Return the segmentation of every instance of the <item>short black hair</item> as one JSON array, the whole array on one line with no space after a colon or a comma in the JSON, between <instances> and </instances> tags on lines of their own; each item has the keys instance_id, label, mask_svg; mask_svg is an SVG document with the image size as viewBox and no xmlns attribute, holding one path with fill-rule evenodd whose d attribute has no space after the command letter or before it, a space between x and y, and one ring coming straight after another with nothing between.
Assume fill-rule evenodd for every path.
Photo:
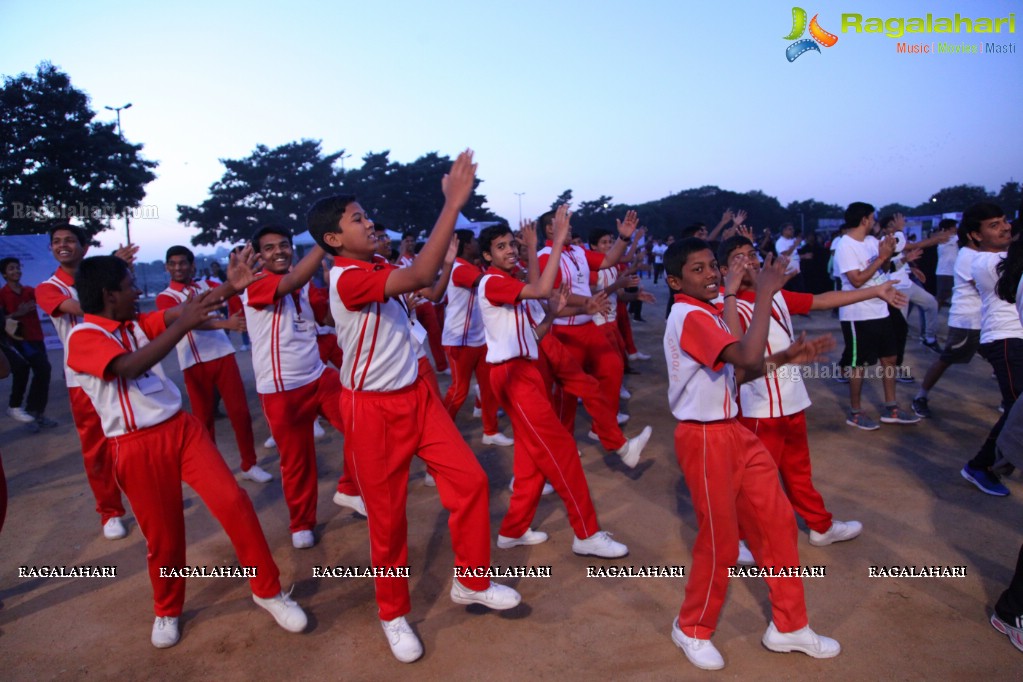
<instances>
[{"instance_id":1,"label":"short black hair","mask_svg":"<svg viewBox=\"0 0 1023 682\"><path fill-rule=\"evenodd\" d=\"M489 253L492 243L496 240L506 235L513 234L509 226L502 223L502 224L491 226L484 229L480 232L478 239L481 253Z\"/></svg>"},{"instance_id":2,"label":"short black hair","mask_svg":"<svg viewBox=\"0 0 1023 682\"><path fill-rule=\"evenodd\" d=\"M87 258L80 263L75 279L75 284L81 307L84 313L93 314L100 314L104 308L104 291L119 291L124 278L131 273L128 264L120 258L113 256L96 256Z\"/></svg>"},{"instance_id":3,"label":"short black hair","mask_svg":"<svg viewBox=\"0 0 1023 682\"><path fill-rule=\"evenodd\" d=\"M194 264L195 259L194 254L190 249L182 245L175 245L170 247L169 247L166 253L165 262L170 260L173 256L185 256L190 264Z\"/></svg>"},{"instance_id":4,"label":"short black hair","mask_svg":"<svg viewBox=\"0 0 1023 682\"><path fill-rule=\"evenodd\" d=\"M609 230L601 228L594 228L589 233L588 238L588 242L591 247L595 247L604 236L611 236L611 232Z\"/></svg>"},{"instance_id":5,"label":"short black hair","mask_svg":"<svg viewBox=\"0 0 1023 682\"><path fill-rule=\"evenodd\" d=\"M704 240L693 237L689 237L675 242L668 248L663 257L666 275L682 278L682 269L691 254L697 252L704 250L710 250L710 245Z\"/></svg>"},{"instance_id":6,"label":"short black hair","mask_svg":"<svg viewBox=\"0 0 1023 682\"><path fill-rule=\"evenodd\" d=\"M90 240L86 231L79 227L66 222L59 222L49 225L47 232L48 236L51 242L56 231L68 231L75 235L80 245L84 248L90 245Z\"/></svg>"},{"instance_id":7,"label":"short black hair","mask_svg":"<svg viewBox=\"0 0 1023 682\"><path fill-rule=\"evenodd\" d=\"M454 233L458 241L458 245L456 254L457 258L463 255L465 247L472 242L474 235L471 229L457 229Z\"/></svg>"},{"instance_id":8,"label":"short black hair","mask_svg":"<svg viewBox=\"0 0 1023 682\"><path fill-rule=\"evenodd\" d=\"M327 234L340 231L339 223L348 205L358 200L354 195L342 194L323 198L314 203L306 215L306 222L310 235L319 246L327 253L333 255L338 255L336 249L325 242L323 237Z\"/></svg>"},{"instance_id":9,"label":"short black hair","mask_svg":"<svg viewBox=\"0 0 1023 682\"><path fill-rule=\"evenodd\" d=\"M701 222L695 222L682 229L681 234L681 239L691 238L695 237L696 233L706 229L706 225Z\"/></svg>"},{"instance_id":10,"label":"short black hair","mask_svg":"<svg viewBox=\"0 0 1023 682\"><path fill-rule=\"evenodd\" d=\"M726 239L720 244L717 255L717 258L719 266L727 265L730 255L737 249L745 245L753 246L752 241L745 237L740 235L735 235Z\"/></svg>"},{"instance_id":11,"label":"short black hair","mask_svg":"<svg viewBox=\"0 0 1023 682\"><path fill-rule=\"evenodd\" d=\"M974 233L979 231L981 222L991 219L1005 216L1005 212L999 205L989 202L980 202L970 206L964 211L960 226L960 230L968 234Z\"/></svg>"},{"instance_id":12,"label":"short black hair","mask_svg":"<svg viewBox=\"0 0 1023 682\"><path fill-rule=\"evenodd\" d=\"M844 215L844 227L848 229L858 227L864 218L874 214L876 209L873 205L863 202L853 202L847 208Z\"/></svg>"},{"instance_id":13,"label":"short black hair","mask_svg":"<svg viewBox=\"0 0 1023 682\"><path fill-rule=\"evenodd\" d=\"M7 257L0 259L0 273L5 272L8 266L13 263L16 263L20 265L20 260L15 257Z\"/></svg>"},{"instance_id":14,"label":"short black hair","mask_svg":"<svg viewBox=\"0 0 1023 682\"><path fill-rule=\"evenodd\" d=\"M259 227L253 234L251 238L251 242L254 249L259 252L259 242L264 235L273 234L283 236L288 240L289 244L293 244L293 235L290 229L283 226L274 224L270 224Z\"/></svg>"}]
</instances>

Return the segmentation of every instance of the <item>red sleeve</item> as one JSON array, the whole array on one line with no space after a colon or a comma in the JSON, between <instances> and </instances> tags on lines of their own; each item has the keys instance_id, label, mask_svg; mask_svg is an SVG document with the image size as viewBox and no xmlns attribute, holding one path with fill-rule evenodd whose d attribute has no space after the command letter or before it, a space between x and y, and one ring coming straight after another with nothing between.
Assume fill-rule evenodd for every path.
<instances>
[{"instance_id":1,"label":"red sleeve","mask_svg":"<svg viewBox=\"0 0 1023 682\"><path fill-rule=\"evenodd\" d=\"M322 324L322 322L325 318L328 310L329 300L328 289L325 287L320 287L311 285L309 291L310 305L313 311L314 316L318 324Z\"/></svg>"},{"instance_id":2,"label":"red sleeve","mask_svg":"<svg viewBox=\"0 0 1023 682\"><path fill-rule=\"evenodd\" d=\"M157 310L164 310L178 306L178 301L169 295L161 293L157 297L155 302Z\"/></svg>"},{"instance_id":3,"label":"red sleeve","mask_svg":"<svg viewBox=\"0 0 1023 682\"><path fill-rule=\"evenodd\" d=\"M141 313L138 317L138 324L149 339L151 340L165 331L167 327L165 315L163 311L157 311L149 313Z\"/></svg>"},{"instance_id":4,"label":"red sleeve","mask_svg":"<svg viewBox=\"0 0 1023 682\"><path fill-rule=\"evenodd\" d=\"M725 363L720 359L720 355L727 346L738 341L735 337L718 326L708 313L694 311L687 314L684 320L680 343L681 349L702 365L709 367L715 371L720 371Z\"/></svg>"},{"instance_id":5,"label":"red sleeve","mask_svg":"<svg viewBox=\"0 0 1023 682\"><path fill-rule=\"evenodd\" d=\"M496 306L505 305L513 305L517 303L519 295L526 285L515 278L507 277L493 276L488 279L484 288L484 292L487 299L491 304Z\"/></svg>"},{"instance_id":6,"label":"red sleeve","mask_svg":"<svg viewBox=\"0 0 1023 682\"><path fill-rule=\"evenodd\" d=\"M0 302L5 311L8 315L14 313L20 304L20 302L9 287L10 286L5 286L0 289Z\"/></svg>"},{"instance_id":7,"label":"red sleeve","mask_svg":"<svg viewBox=\"0 0 1023 682\"><path fill-rule=\"evenodd\" d=\"M470 289L475 285L481 274L478 269L468 266L462 265L452 271L451 284L466 289Z\"/></svg>"},{"instance_id":8,"label":"red sleeve","mask_svg":"<svg viewBox=\"0 0 1023 682\"><path fill-rule=\"evenodd\" d=\"M72 370L97 377L108 381L114 379L113 375L108 374L107 369L113 360L129 351L97 329L83 329L79 328L70 335L68 342L68 350L67 363Z\"/></svg>"},{"instance_id":9,"label":"red sleeve","mask_svg":"<svg viewBox=\"0 0 1023 682\"><path fill-rule=\"evenodd\" d=\"M61 304L70 299L70 297L64 294L62 290L56 286L50 283L44 282L39 285L36 290L36 300L38 305L48 314L52 316L58 316L57 310Z\"/></svg>"},{"instance_id":10,"label":"red sleeve","mask_svg":"<svg viewBox=\"0 0 1023 682\"><path fill-rule=\"evenodd\" d=\"M228 310L230 315L234 315L241 311L243 307L241 300L239 296L233 296L229 298L228 297L227 302Z\"/></svg>"},{"instance_id":11,"label":"red sleeve","mask_svg":"<svg viewBox=\"0 0 1023 682\"><path fill-rule=\"evenodd\" d=\"M791 315L807 315L811 310L814 298L813 294L787 291L783 289L781 294Z\"/></svg>"},{"instance_id":12,"label":"red sleeve","mask_svg":"<svg viewBox=\"0 0 1023 682\"><path fill-rule=\"evenodd\" d=\"M283 275L265 272L247 287L247 305L256 309L260 309L274 304L277 298L276 294L279 283L283 279Z\"/></svg>"},{"instance_id":13,"label":"red sleeve","mask_svg":"<svg viewBox=\"0 0 1023 682\"><path fill-rule=\"evenodd\" d=\"M370 302L383 302L387 299L384 292L387 279L394 269L390 268L369 271L353 267L342 273L338 279L337 290L342 304L350 311L359 311Z\"/></svg>"},{"instance_id":14,"label":"red sleeve","mask_svg":"<svg viewBox=\"0 0 1023 682\"><path fill-rule=\"evenodd\" d=\"M595 286L599 284L599 275L597 270L591 270L590 272L589 283L591 286Z\"/></svg>"},{"instance_id":15,"label":"red sleeve","mask_svg":"<svg viewBox=\"0 0 1023 682\"><path fill-rule=\"evenodd\" d=\"M602 253L588 249L583 249L588 264L591 271L601 270L606 256Z\"/></svg>"},{"instance_id":16,"label":"red sleeve","mask_svg":"<svg viewBox=\"0 0 1023 682\"><path fill-rule=\"evenodd\" d=\"M539 273L541 276L550 258L550 254L541 254L538 259L538 263ZM559 268L553 285L555 289L561 286L562 279L560 267Z\"/></svg>"}]
</instances>

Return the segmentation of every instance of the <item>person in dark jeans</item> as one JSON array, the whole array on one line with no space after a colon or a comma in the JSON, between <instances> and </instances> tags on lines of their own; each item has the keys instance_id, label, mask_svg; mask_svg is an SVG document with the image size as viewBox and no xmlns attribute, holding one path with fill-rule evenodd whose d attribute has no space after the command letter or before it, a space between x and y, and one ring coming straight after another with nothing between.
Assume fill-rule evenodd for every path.
<instances>
[{"instance_id":1,"label":"person in dark jeans","mask_svg":"<svg viewBox=\"0 0 1023 682\"><path fill-rule=\"evenodd\" d=\"M34 288L21 285L21 263L16 257L0 259L0 270L6 283L0 290L0 302L8 319L5 325L6 345L4 352L11 365L13 380L7 414L17 421L28 424L33 430L43 427L52 427L58 424L44 415L47 403L51 371L35 301Z\"/></svg>"}]
</instances>

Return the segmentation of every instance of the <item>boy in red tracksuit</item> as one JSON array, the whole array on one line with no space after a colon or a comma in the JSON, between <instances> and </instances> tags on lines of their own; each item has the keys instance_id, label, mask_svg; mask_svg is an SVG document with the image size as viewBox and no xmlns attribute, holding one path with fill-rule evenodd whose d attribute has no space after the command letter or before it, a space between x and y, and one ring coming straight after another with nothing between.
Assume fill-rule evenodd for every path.
<instances>
[{"instance_id":1,"label":"boy in red tracksuit","mask_svg":"<svg viewBox=\"0 0 1023 682\"><path fill-rule=\"evenodd\" d=\"M234 347L224 330L244 331L244 320L240 312L227 319L210 319L197 329L189 331L176 347L179 366L182 371L193 414L204 424L215 442L215 422L214 393L218 392L223 400L236 440L241 460L242 478L264 484L273 477L256 464L256 454L250 413L243 383L234 354ZM170 284L156 298L157 310L167 310L183 303L190 297L215 288L217 284L207 280L195 280L194 254L185 246L176 245L169 248L166 255L165 267L170 276Z\"/></svg>"},{"instance_id":2,"label":"boy in red tracksuit","mask_svg":"<svg viewBox=\"0 0 1023 682\"><path fill-rule=\"evenodd\" d=\"M269 225L257 230L251 241L263 262L264 269L242 294L247 327L253 344L252 357L257 389L268 424L280 454L282 485L289 512L293 548L308 549L315 545L316 506L318 497L314 426L317 415L324 416L339 431L344 430L338 404L339 384L337 371L322 362L317 349L315 320L309 301L309 282L325 254L315 245L293 268L292 233L285 227ZM364 515L366 511L346 463L334 502Z\"/></svg>"},{"instance_id":3,"label":"boy in red tracksuit","mask_svg":"<svg viewBox=\"0 0 1023 682\"><path fill-rule=\"evenodd\" d=\"M251 249L238 258L233 257L227 285L201 295L173 309L137 316L138 290L126 263L116 257L102 256L83 260L78 271L78 286L84 318L68 335L67 364L99 414L118 480L132 506L147 545L149 574L154 593L155 620L150 641L158 648L172 647L179 639L179 620L185 597L185 578L176 574L186 568L185 535L182 483L186 483L199 495L230 538L242 568L247 569L254 601L272 614L279 625L290 632L301 632L307 625L306 613L281 590L279 575L251 501L236 482L201 421L181 409L181 395L173 382L168 379L159 363L188 332L204 322L229 294L251 282Z\"/></svg>"},{"instance_id":4,"label":"boy in red tracksuit","mask_svg":"<svg viewBox=\"0 0 1023 682\"><path fill-rule=\"evenodd\" d=\"M529 300L549 297L558 268L562 247L569 232L568 206L562 205L557 213L550 257L538 281L526 284L511 276L518 257L510 229L505 226L490 227L481 232L480 243L484 258L491 266L479 284L481 310L488 348L487 361L491 368L498 399L511 420L516 436L512 498L498 536L498 547L506 549L521 545L538 544L547 540L547 534L530 528L547 478L563 501L575 535L572 548L575 554L614 558L626 556L628 548L600 529L573 438L561 424L548 401L536 399L544 390L543 380L535 364L538 357L537 340L547 333L559 309L552 308L542 323L534 327L527 310ZM561 290L567 300L568 284Z\"/></svg>"},{"instance_id":5,"label":"boy in red tracksuit","mask_svg":"<svg viewBox=\"0 0 1023 682\"><path fill-rule=\"evenodd\" d=\"M376 259L373 223L352 195L322 198L308 211L309 232L324 250L337 255L330 285L331 307L343 353L341 404L344 415L346 460L350 462L368 512L372 564L377 569L408 566L406 511L409 467L413 454L423 459L436 481L441 502L450 513L449 522L455 558L455 574L450 595L455 604L480 604L495 609L513 609L522 599L516 591L476 574L490 565L490 535L487 477L443 406L440 396L419 376L414 336L423 340L426 332L412 323L403 295L432 285L451 244L456 217L472 191L475 175L471 151L461 153L442 183L446 202L431 235L412 265L400 269ZM379 617L394 656L401 662L413 662L423 655L422 645L404 617L411 610L407 577L376 577L375 583Z\"/></svg>"},{"instance_id":6,"label":"boy in red tracksuit","mask_svg":"<svg viewBox=\"0 0 1023 682\"><path fill-rule=\"evenodd\" d=\"M692 237L671 245L664 256L668 285L678 292L666 325L663 344L669 373L669 404L676 419L675 449L697 516L698 530L693 549L692 569L679 615L673 622L672 638L694 665L703 669L721 669L725 662L711 641L726 594L730 568L737 561L740 524L755 556L763 567L798 567L797 530L792 509L779 483L777 465L757 437L737 421L736 383L763 374L772 298L785 281L784 260L769 259L756 278L756 303L748 331L740 340L731 335L720 311L710 303L720 294L717 261L706 242ZM841 650L837 641L817 635L808 626L802 582L799 577L767 577L773 618L761 642L772 651L800 651L817 658L835 657ZM789 362L816 356L818 342L792 344L778 361ZM726 287L724 302L726 314L734 314L738 277L733 275ZM735 263L738 276L742 263Z\"/></svg>"},{"instance_id":7,"label":"boy in red tracksuit","mask_svg":"<svg viewBox=\"0 0 1023 682\"><path fill-rule=\"evenodd\" d=\"M68 389L72 416L80 439L85 471L90 488L96 501L96 511L100 514L104 538L114 540L125 538L127 531L122 520L125 513L120 491L114 478L112 461L106 450L106 442L98 415L88 397L78 384L74 373L66 365L67 338L72 328L81 321L82 313L75 284L76 270L88 251L89 236L79 227L63 223L51 227L49 231L51 253L60 265L53 275L36 288L37 303L49 316L65 350L65 378ZM116 254L131 262L138 247L131 245L118 250Z\"/></svg>"}]
</instances>

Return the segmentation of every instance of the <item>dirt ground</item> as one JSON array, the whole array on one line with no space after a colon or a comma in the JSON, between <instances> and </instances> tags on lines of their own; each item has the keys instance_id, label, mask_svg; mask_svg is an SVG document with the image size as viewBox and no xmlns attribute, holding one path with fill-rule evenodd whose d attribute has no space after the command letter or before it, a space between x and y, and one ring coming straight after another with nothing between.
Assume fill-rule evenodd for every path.
<instances>
[{"instance_id":1,"label":"dirt ground","mask_svg":"<svg viewBox=\"0 0 1023 682\"><path fill-rule=\"evenodd\" d=\"M493 551L494 565L551 566L551 577L505 580L521 592L524 604L503 614L453 604L449 598L452 558L446 516L434 489L422 486L423 464L413 463L408 505L413 625L427 652L415 665L400 664L391 656L377 620L371 579L313 578L313 567L369 564L366 521L330 502L341 461L341 436L332 430L318 445L320 480L318 546L294 551L290 543L276 451L261 450L260 464L276 477L270 484L242 483L254 502L285 582L311 618L305 634L288 634L252 603L244 579L189 579L181 642L174 648L156 651L148 641L153 615L144 539L133 521L126 540L103 540L88 486L60 372L54 372L49 414L62 425L35 435L6 417L0 420L0 439L10 492L7 522L0 537L0 654L4 679L385 679L406 675L416 679L637 678L870 679L1019 679L1021 655L987 623L992 605L1009 581L1020 544L1023 492L1018 473L1007 482L1014 496L997 499L980 493L957 473L996 419L999 397L988 365L978 357L967 367L953 367L931 395L935 418L914 426L885 426L870 434L844 425L847 388L831 380L811 380L810 439L818 487L836 518L862 520L865 529L860 539L824 548L809 546L804 528L799 540L802 564L826 566L826 577L805 580L811 626L842 642L842 655L826 661L769 652L759 642L769 619L766 585L760 580L734 578L714 641L727 663L723 672L705 673L693 668L670 640L670 625L682 599L684 578L587 578L587 566L689 565L696 521L672 448L673 419L667 408L661 319L666 291L662 283L636 332L638 346L654 358L636 365L642 374L630 376L629 436L650 423L655 432L638 468L630 472L586 438L588 419L579 418L576 435L602 526L631 547L628 558L610 562L574 556L564 507L555 496L543 498L533 527L551 534L545 545ZM186 489L189 565L215 566L236 563L230 543L198 499ZM481 446L479 423L465 406L457 422L490 477L492 535L508 505L512 449ZM116 565L116 578L19 578L19 566ZM870 578L870 566L966 566L966 578ZM907 360L918 380L935 356L911 336ZM826 313L798 320L799 328L839 335L837 321ZM227 462L237 470L238 456L227 420L218 421L219 441ZM237 356L246 382L252 388L252 366L245 351ZM880 402L880 385L867 385L864 405ZM899 385L899 398L907 409L916 386ZM259 417L254 425L259 444L269 433ZM249 407L260 414L254 389Z\"/></svg>"}]
</instances>

